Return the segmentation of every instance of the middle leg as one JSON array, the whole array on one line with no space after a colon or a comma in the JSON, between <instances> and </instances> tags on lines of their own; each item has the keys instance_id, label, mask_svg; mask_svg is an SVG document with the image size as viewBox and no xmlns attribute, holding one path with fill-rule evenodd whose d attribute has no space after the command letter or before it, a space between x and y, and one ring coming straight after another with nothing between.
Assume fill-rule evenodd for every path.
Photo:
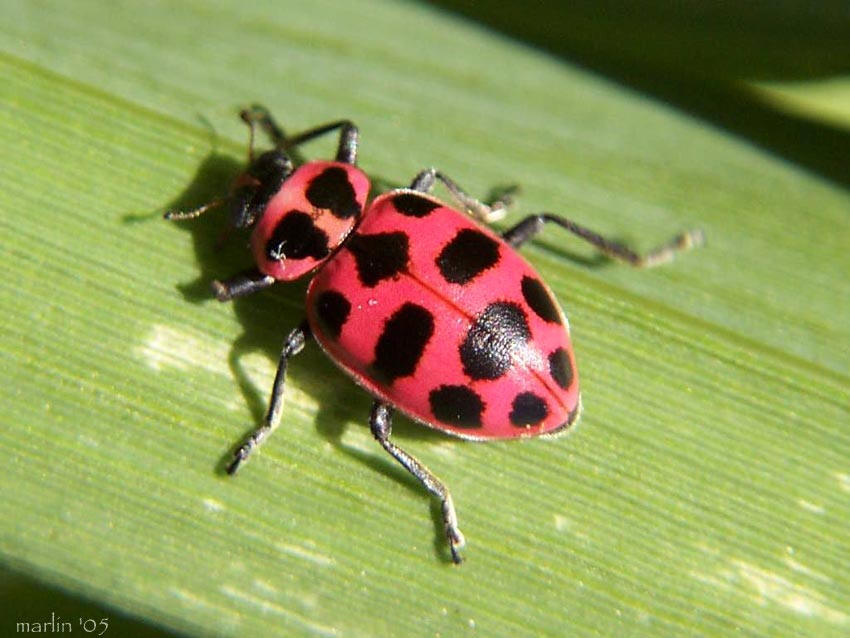
<instances>
[{"instance_id":1,"label":"middle leg","mask_svg":"<svg viewBox=\"0 0 850 638\"><path fill-rule=\"evenodd\" d=\"M309 325L305 322L289 334L283 346L276 375L274 381L268 409L263 424L249 435L235 453L233 459L226 469L227 473L233 475L247 459L253 450L261 444L279 426L283 403L283 396L288 359L301 352L307 340L311 335Z\"/></svg>"},{"instance_id":2,"label":"middle leg","mask_svg":"<svg viewBox=\"0 0 850 638\"><path fill-rule=\"evenodd\" d=\"M483 202L473 197L467 193L450 178L433 167L422 171L415 176L409 188L413 190L429 194L437 181L442 182L458 203L460 203L473 218L484 223L491 223L504 217L508 207L512 202L512 194L516 191L516 187L505 189L501 196L489 204Z\"/></svg>"}]
</instances>

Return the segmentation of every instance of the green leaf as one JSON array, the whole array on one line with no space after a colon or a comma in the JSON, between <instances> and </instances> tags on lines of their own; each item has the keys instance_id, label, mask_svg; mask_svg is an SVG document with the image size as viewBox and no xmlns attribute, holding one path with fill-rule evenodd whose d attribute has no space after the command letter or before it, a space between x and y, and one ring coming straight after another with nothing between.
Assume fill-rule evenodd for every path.
<instances>
[{"instance_id":1,"label":"green leaf","mask_svg":"<svg viewBox=\"0 0 850 638\"><path fill-rule=\"evenodd\" d=\"M747 121L731 132L427 6L388 2L118 3L4 0L0 39L0 202L4 275L0 284L4 478L0 486L0 558L12 575L36 586L73 623L99 609L136 618L111 628L115 636L172 631L195 635L483 636L554 635L846 635L850 627L850 435L850 356L850 201L846 181L802 161L791 143L770 152L747 138ZM556 211L643 250L687 227L704 228L709 245L663 268L642 272L597 259L592 250L553 229L524 249L569 313L582 382L585 415L569 438L476 445L455 440L401 421L394 440L429 465L451 487L468 544L461 568L447 563L437 511L421 488L371 440L366 421L371 400L313 347L292 362L282 427L235 479L220 473L229 449L261 419L283 335L302 318L303 283L224 305L209 300L208 282L250 265L243 241L216 246L226 218L218 212L184 225L161 221L163 210L195 206L223 191L243 160L246 132L235 113L251 101L266 104L290 132L346 116L362 131L361 166L378 181L403 184L424 166L436 165L475 195L514 182L524 189L507 225L529 212ZM3 631L50 619L50 605L27 612L33 585L4 587ZM304 148L307 157L327 157L334 145L330 139ZM846 109L847 92L838 92L830 112Z\"/></svg>"}]
</instances>

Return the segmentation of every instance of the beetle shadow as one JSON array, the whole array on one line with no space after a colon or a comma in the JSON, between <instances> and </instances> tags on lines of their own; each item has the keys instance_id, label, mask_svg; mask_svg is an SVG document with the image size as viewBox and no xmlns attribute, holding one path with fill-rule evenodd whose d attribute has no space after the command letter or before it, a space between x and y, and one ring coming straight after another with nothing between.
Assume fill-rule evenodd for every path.
<instances>
[{"instance_id":1,"label":"beetle shadow","mask_svg":"<svg viewBox=\"0 0 850 638\"><path fill-rule=\"evenodd\" d=\"M229 302L242 331L230 350L228 363L256 423L261 423L265 413L268 398L265 391L256 387L240 361L247 355L258 352L277 362L286 334L304 320L303 306L308 280L278 284L269 289L250 296L237 298ZM248 232L232 230L224 210L212 210L197 219L167 222L191 234L198 272L196 279L175 285L182 296L192 304L217 303L210 289L213 279L225 279L252 266L253 262L247 245ZM344 430L344 425L355 395L368 396L324 357L316 344L308 342L304 351L292 359L288 372L308 376L304 384L319 403L320 409L316 420L318 432L330 442L338 442ZM243 170L243 165L232 157L212 152L202 161L189 185L161 210L177 211L190 210L226 193L227 185ZM397 418L396 432L407 438L429 439L440 435L425 428L419 428L401 418ZM368 425L369 401L365 399L362 406L363 423ZM345 380L352 391L340 394L339 386ZM390 180L381 179L381 184L394 185ZM340 410L330 406L336 405L345 407Z\"/></svg>"},{"instance_id":2,"label":"beetle shadow","mask_svg":"<svg viewBox=\"0 0 850 638\"><path fill-rule=\"evenodd\" d=\"M368 428L372 398L329 361L315 342L308 342L307 347L290 361L286 375L299 374L299 383L317 404L318 408L313 421L317 432L336 449L375 471L403 484L412 494L424 499L430 498L422 485L383 451L376 441L373 452L345 443L343 436L353 417L357 426ZM261 292L249 299L236 299L231 303L244 331L232 345L228 358L229 367L252 416L251 423L217 461L215 472L223 476L236 451L251 432L264 421L272 378L265 388L259 388L242 363L246 355L258 352L277 361L288 331L302 321L303 313L298 303L306 295L306 283L296 282L284 290ZM440 441L445 435L417 424L396 413L393 425L393 440L405 448L407 441ZM431 499L430 511L435 530L434 541L435 553L447 562L451 561L446 544L440 505ZM285 409L283 416L278 437L285 435L287 417ZM270 326L269 317L277 318L280 322Z\"/></svg>"},{"instance_id":3,"label":"beetle shadow","mask_svg":"<svg viewBox=\"0 0 850 638\"><path fill-rule=\"evenodd\" d=\"M559 246L557 247L547 242L538 241L534 244L542 250L553 255L560 260L570 262L574 264L585 268L594 269L617 265L616 260L598 251L591 255L583 254L576 251L566 250Z\"/></svg>"},{"instance_id":4,"label":"beetle shadow","mask_svg":"<svg viewBox=\"0 0 850 638\"><path fill-rule=\"evenodd\" d=\"M566 261L578 266L592 270L611 267L616 268L629 267L626 264L591 247L583 252L564 248L563 243L553 243L545 230L540 237L532 241L536 248L562 261ZM631 248L635 243L618 236L606 236L607 240ZM580 239L566 233L579 246L587 244ZM556 233L561 229L551 229ZM523 252L521 247L519 252Z\"/></svg>"}]
</instances>

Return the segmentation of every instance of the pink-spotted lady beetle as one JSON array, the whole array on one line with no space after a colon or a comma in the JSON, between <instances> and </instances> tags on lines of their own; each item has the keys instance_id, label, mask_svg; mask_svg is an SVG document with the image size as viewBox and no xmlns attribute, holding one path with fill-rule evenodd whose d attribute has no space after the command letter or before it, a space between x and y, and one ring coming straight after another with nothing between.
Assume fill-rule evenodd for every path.
<instances>
[{"instance_id":1,"label":"pink-spotted lady beetle","mask_svg":"<svg viewBox=\"0 0 850 638\"><path fill-rule=\"evenodd\" d=\"M222 302L313 272L306 300L306 320L285 338L265 420L238 448L227 470L231 475L279 425L287 364L313 337L332 360L375 398L370 419L371 432L383 448L439 499L452 561L461 563L460 548L464 545L450 491L428 468L389 439L394 409L428 426L465 439L484 440L559 434L577 421L580 408L578 377L567 320L549 288L516 250L551 222L589 242L604 254L641 268L670 261L675 252L702 243L700 231L681 234L644 257L563 217L543 212L526 218L500 235L475 222L491 221L504 211L505 201L487 205L466 194L452 180L433 168L419 172L408 188L390 190L366 204L371 181L356 166L359 129L344 119L287 138L264 107L254 106L240 114L251 130L248 167L234 184L228 196L189 212L167 213L167 219L190 219L223 202L230 206L234 228L252 228L251 243L256 268L212 285L217 298ZM310 161L295 169L286 151L335 129L341 132L335 161ZM429 194L436 181L441 181L465 212L452 208ZM254 129L260 125L276 148L253 157Z\"/></svg>"}]
</instances>

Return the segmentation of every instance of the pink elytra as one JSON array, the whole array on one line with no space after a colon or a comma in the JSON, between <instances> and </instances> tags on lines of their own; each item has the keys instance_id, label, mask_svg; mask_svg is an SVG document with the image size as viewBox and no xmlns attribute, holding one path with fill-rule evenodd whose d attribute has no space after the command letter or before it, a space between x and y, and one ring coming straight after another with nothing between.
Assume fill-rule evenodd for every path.
<instances>
[{"instance_id":1,"label":"pink elytra","mask_svg":"<svg viewBox=\"0 0 850 638\"><path fill-rule=\"evenodd\" d=\"M422 423L464 438L482 440L536 435L561 430L575 419L579 402L578 383L565 319L552 296L532 267L500 237L478 225L467 216L418 191L400 190L377 197L344 249L314 276L307 295L307 315L312 334L328 355L372 394ZM420 217L400 212L414 205Z\"/></svg>"},{"instance_id":2,"label":"pink elytra","mask_svg":"<svg viewBox=\"0 0 850 638\"><path fill-rule=\"evenodd\" d=\"M551 222L590 242L605 254L642 268L670 261L675 252L702 243L700 232L684 233L644 257L565 218L546 213L529 216L499 236L479 223L493 219L504 210L504 200L488 206L467 195L451 180L433 168L420 172L408 188L392 190L368 204L369 179L355 166L359 133L352 123L343 119L287 138L264 108L255 105L241 114L252 130L248 167L228 195L233 227L252 228L251 245L256 267L231 279L212 283L217 299L224 301L315 272L307 293L305 322L290 333L284 344L265 420L237 450L227 472L232 473L279 424L287 363L312 336L334 361L375 398L370 419L372 433L385 450L418 479L441 503L446 535L453 562L460 563L459 549L464 545L451 495L445 485L416 459L389 440L394 409L426 425L469 440L503 439L563 432L576 421L580 409L579 384L567 320L546 284L515 249ZM308 162L295 170L286 150L338 128L341 132L336 160ZM268 133L276 149L253 157L253 131L257 124ZM439 179L466 212L450 207L428 193ZM165 215L170 219L192 219L221 200L192 211Z\"/></svg>"}]
</instances>

